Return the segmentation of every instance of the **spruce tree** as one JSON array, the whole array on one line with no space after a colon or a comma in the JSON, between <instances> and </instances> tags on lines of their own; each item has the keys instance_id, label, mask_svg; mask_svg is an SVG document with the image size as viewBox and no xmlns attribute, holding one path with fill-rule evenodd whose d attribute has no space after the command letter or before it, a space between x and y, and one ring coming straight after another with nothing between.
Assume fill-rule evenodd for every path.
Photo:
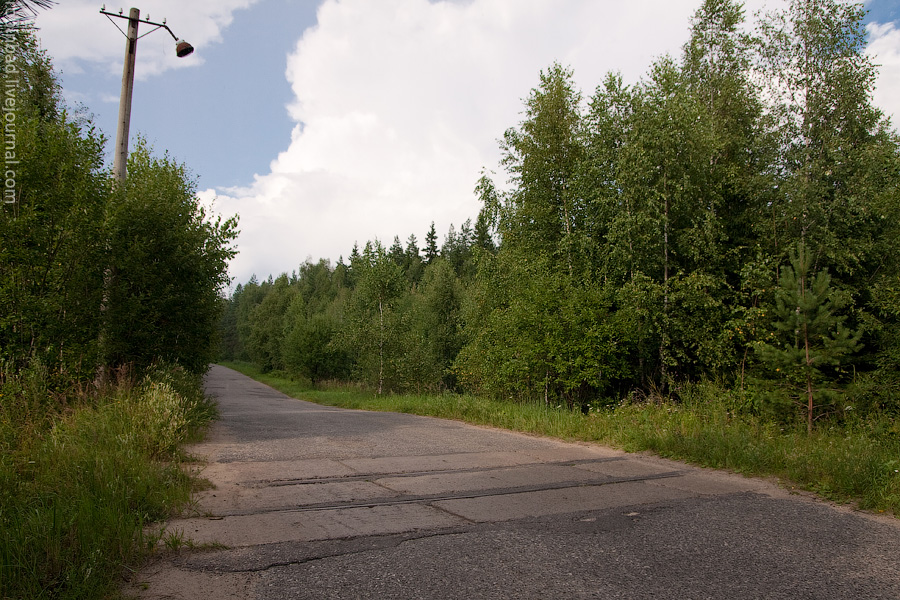
<instances>
[{"instance_id":1,"label":"spruce tree","mask_svg":"<svg viewBox=\"0 0 900 600\"><path fill-rule=\"evenodd\" d=\"M426 264L430 264L438 255L437 238L434 221L432 221L430 228L426 236L425 260Z\"/></svg>"}]
</instances>

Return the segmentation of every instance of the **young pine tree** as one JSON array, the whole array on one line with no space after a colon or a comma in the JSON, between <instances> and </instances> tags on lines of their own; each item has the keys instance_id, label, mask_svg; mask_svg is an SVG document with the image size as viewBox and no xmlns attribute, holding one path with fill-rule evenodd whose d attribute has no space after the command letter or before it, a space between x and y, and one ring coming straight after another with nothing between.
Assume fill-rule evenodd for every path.
<instances>
[{"instance_id":1,"label":"young pine tree","mask_svg":"<svg viewBox=\"0 0 900 600\"><path fill-rule=\"evenodd\" d=\"M852 354L860 349L861 331L853 331L844 325L846 317L838 313L847 304L844 296L831 287L831 278L826 271L811 273L812 255L802 243L790 255L791 266L783 268L776 294L776 302L771 342L761 342L758 349L763 362L780 374L785 386L792 391L804 406L808 434L812 432L816 409L822 405L824 399L836 392L824 386L832 374L827 369L835 370Z\"/></svg>"}]
</instances>

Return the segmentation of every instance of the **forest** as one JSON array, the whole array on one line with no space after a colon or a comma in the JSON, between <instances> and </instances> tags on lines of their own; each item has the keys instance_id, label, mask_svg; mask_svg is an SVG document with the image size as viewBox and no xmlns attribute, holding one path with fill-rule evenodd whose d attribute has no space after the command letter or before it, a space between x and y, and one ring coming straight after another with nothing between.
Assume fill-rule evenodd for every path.
<instances>
[{"instance_id":1,"label":"forest","mask_svg":"<svg viewBox=\"0 0 900 600\"><path fill-rule=\"evenodd\" d=\"M684 387L703 381L738 399L736 410L807 430L863 416L894 420L900 411L900 253L900 138L871 98L878 68L866 53L865 7L831 0L793 0L782 10L749 17L735 0L705 0L695 14L680 56L658 58L639 81L629 85L616 71L605 74L589 97L576 88L572 69L555 62L543 71L524 103L521 122L502 133L500 174L485 169L473 187L482 209L458 228L451 225L440 246L433 222L421 248L414 234L388 245L377 239L352 247L347 259L306 261L294 273L239 283L229 297L220 326L222 360L243 360L317 384L328 381L359 382L380 394L464 392L483 397L566 406L581 411L642 401L677 402Z\"/></svg>"}]
</instances>

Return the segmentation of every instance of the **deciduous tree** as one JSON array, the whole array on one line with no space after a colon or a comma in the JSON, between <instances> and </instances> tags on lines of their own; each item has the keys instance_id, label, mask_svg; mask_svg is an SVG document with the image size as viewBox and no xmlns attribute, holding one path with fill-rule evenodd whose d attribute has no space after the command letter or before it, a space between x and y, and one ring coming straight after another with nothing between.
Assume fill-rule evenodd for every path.
<instances>
[{"instance_id":1,"label":"deciduous tree","mask_svg":"<svg viewBox=\"0 0 900 600\"><path fill-rule=\"evenodd\" d=\"M195 186L184 165L175 162L167 155L155 157L144 139L139 139L129 158L126 185L115 192L107 222L112 278L109 285L109 305L105 314L107 365L131 364L140 369L160 360L179 364L193 371L204 371L214 354L213 338L223 307L223 291L228 284L227 263L237 253L233 245L237 234L237 220L209 216L195 195Z\"/></svg>"}]
</instances>

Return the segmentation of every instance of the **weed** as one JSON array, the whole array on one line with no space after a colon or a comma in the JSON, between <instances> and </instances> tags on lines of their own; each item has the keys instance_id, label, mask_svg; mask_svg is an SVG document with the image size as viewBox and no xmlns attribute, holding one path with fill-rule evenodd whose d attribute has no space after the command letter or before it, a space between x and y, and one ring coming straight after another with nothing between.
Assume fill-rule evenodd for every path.
<instances>
[{"instance_id":1,"label":"weed","mask_svg":"<svg viewBox=\"0 0 900 600\"><path fill-rule=\"evenodd\" d=\"M179 446L209 419L211 402L203 398L197 378L193 390L181 373L161 371L138 385L124 384L106 389L94 397L51 390L49 385L42 385L39 365L20 376L5 374L0 383L0 517L0 598L99 598L113 590L123 569L155 549L160 538L147 530L148 523L165 518L189 501L192 482L180 465Z\"/></svg>"},{"instance_id":2,"label":"weed","mask_svg":"<svg viewBox=\"0 0 900 600\"><path fill-rule=\"evenodd\" d=\"M187 541L184 534L183 530L179 529L166 533L163 538L163 542L166 548L171 551L178 551L187 545Z\"/></svg>"}]
</instances>

